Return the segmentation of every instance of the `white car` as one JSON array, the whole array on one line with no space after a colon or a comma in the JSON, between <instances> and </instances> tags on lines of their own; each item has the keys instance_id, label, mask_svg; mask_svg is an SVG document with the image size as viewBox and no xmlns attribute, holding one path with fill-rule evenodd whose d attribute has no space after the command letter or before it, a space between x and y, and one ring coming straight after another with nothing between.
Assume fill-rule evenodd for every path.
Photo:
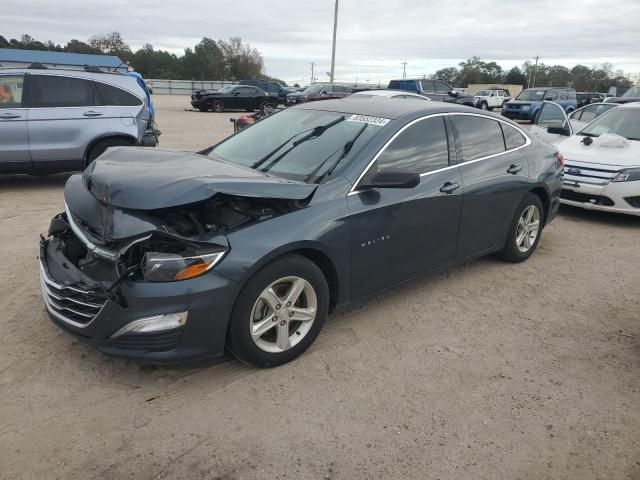
<instances>
[{"instance_id":1,"label":"white car","mask_svg":"<svg viewBox=\"0 0 640 480\"><path fill-rule=\"evenodd\" d=\"M474 102L476 107L485 110L491 110L495 108L501 108L503 104L511 98L508 90L504 89L490 89L488 90L480 90L474 97Z\"/></svg>"},{"instance_id":2,"label":"white car","mask_svg":"<svg viewBox=\"0 0 640 480\"><path fill-rule=\"evenodd\" d=\"M417 99L422 100L431 101L431 99L427 97L413 93L405 91L399 90L384 90L370 90L358 92L353 94L352 96L365 97L377 97L392 98L413 99Z\"/></svg>"},{"instance_id":3,"label":"white car","mask_svg":"<svg viewBox=\"0 0 640 480\"><path fill-rule=\"evenodd\" d=\"M574 128L560 105L545 101L531 129L532 135L548 143L555 144L565 159L564 179L561 194L561 203L591 210L598 210L640 216L640 102L623 104L609 110L596 118L574 134Z\"/></svg>"}]
</instances>

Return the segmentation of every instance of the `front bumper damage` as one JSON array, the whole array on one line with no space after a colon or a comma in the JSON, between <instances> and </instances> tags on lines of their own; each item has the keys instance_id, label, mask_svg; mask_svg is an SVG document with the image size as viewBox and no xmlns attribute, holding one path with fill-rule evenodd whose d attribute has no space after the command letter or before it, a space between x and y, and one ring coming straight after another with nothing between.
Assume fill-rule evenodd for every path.
<instances>
[{"instance_id":1,"label":"front bumper damage","mask_svg":"<svg viewBox=\"0 0 640 480\"><path fill-rule=\"evenodd\" d=\"M173 363L219 357L224 355L226 332L233 304L239 289L237 284L213 271L200 277L179 282L155 283L118 278L116 259L106 258L94 253L95 261L90 270L91 276L80 270L66 254L70 247L65 242L82 243L67 221L67 214L63 213L54 218L49 237L40 240L40 271L41 287L45 306L51 320L54 324L79 340L111 356L140 359L154 363ZM188 311L187 323L182 327L149 333L127 333L116 336L117 332L132 322L143 318ZM70 228L64 228L65 222Z\"/></svg>"}]
</instances>

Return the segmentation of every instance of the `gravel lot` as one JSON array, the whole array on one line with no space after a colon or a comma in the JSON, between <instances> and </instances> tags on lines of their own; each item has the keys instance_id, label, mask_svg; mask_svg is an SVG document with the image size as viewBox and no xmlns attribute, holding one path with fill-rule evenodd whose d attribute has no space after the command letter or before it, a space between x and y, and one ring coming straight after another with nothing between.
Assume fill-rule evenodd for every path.
<instances>
[{"instance_id":1,"label":"gravel lot","mask_svg":"<svg viewBox=\"0 0 640 480\"><path fill-rule=\"evenodd\" d=\"M640 479L640 220L565 208L544 234L537 253L524 264L508 265L490 257L396 288L362 305L333 315L313 347L300 360L266 372L247 367L234 360L191 368L158 368L107 358L63 334L47 320L39 291L37 238L47 227L51 216L62 210L62 192L66 174L46 177L0 176L0 239L3 255L0 265L0 479L88 478L326 479L387 478L428 479ZM186 112L188 97L156 96L162 147L198 150L233 132L229 114Z\"/></svg>"}]
</instances>

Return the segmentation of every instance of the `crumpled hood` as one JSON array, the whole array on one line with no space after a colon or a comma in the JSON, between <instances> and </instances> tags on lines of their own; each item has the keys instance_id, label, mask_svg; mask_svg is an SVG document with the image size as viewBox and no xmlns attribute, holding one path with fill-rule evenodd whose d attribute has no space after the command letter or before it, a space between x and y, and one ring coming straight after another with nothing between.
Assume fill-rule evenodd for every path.
<instances>
[{"instance_id":1,"label":"crumpled hood","mask_svg":"<svg viewBox=\"0 0 640 480\"><path fill-rule=\"evenodd\" d=\"M640 166L640 141L629 141L629 144L621 148L616 148L601 146L600 137L594 137L592 144L587 146L582 142L585 137L580 135L573 135L557 145L560 152L566 158L569 163L572 160L581 162L594 163L605 165L628 167Z\"/></svg>"},{"instance_id":2,"label":"crumpled hood","mask_svg":"<svg viewBox=\"0 0 640 480\"><path fill-rule=\"evenodd\" d=\"M288 180L228 162L210 158L197 154L145 148L118 147L109 149L88 167L83 174L83 180L86 187L96 199L108 206L136 210L152 210L184 205L205 200L217 193L247 197L303 200L313 194L318 185Z\"/></svg>"}]
</instances>

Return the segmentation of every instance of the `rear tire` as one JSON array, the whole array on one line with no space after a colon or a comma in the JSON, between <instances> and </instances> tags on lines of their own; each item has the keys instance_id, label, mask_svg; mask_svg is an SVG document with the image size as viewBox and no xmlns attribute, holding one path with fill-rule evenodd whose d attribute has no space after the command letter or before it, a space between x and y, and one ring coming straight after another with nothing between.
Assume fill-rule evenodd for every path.
<instances>
[{"instance_id":1,"label":"rear tire","mask_svg":"<svg viewBox=\"0 0 640 480\"><path fill-rule=\"evenodd\" d=\"M503 260L512 263L517 263L522 262L529 258L537 248L542 232L545 215L544 209L540 198L536 195L531 193L527 193L517 209L508 232L506 243L502 250L498 254Z\"/></svg>"},{"instance_id":2,"label":"rear tire","mask_svg":"<svg viewBox=\"0 0 640 480\"><path fill-rule=\"evenodd\" d=\"M212 109L214 112L221 113L223 112L225 108L224 103L220 100L216 100L218 101L214 101L212 105Z\"/></svg>"},{"instance_id":3,"label":"rear tire","mask_svg":"<svg viewBox=\"0 0 640 480\"><path fill-rule=\"evenodd\" d=\"M103 140L98 141L90 150L87 156L86 165L87 166L106 151L106 149L110 147L121 146L133 146L133 141L122 138L108 138Z\"/></svg>"},{"instance_id":4,"label":"rear tire","mask_svg":"<svg viewBox=\"0 0 640 480\"><path fill-rule=\"evenodd\" d=\"M488 111L489 109L488 105L486 101L482 101L479 106L480 109L483 110Z\"/></svg>"},{"instance_id":5,"label":"rear tire","mask_svg":"<svg viewBox=\"0 0 640 480\"><path fill-rule=\"evenodd\" d=\"M316 339L328 315L329 301L329 290L326 279L319 267L308 259L298 255L288 255L269 264L256 273L247 283L238 298L231 317L228 340L228 348L238 359L250 365L262 368L279 366L292 360L304 352ZM286 300L291 294L292 304ZM295 320L300 314L304 320ZM315 311L311 319L310 311ZM293 285L299 285L297 291Z\"/></svg>"}]
</instances>

